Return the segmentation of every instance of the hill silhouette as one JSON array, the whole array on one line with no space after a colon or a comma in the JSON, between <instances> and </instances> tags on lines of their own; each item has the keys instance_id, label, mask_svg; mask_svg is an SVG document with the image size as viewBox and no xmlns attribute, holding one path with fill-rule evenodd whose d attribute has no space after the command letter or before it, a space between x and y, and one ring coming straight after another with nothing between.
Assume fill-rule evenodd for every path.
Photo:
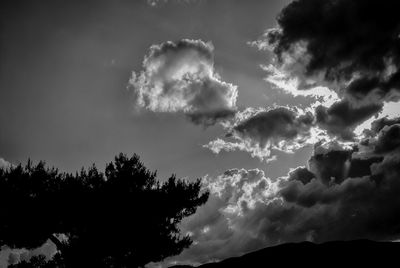
<instances>
[{"instance_id":1,"label":"hill silhouette","mask_svg":"<svg viewBox=\"0 0 400 268\"><path fill-rule=\"evenodd\" d=\"M209 263L197 266L203 268L242 267L273 267L277 265L285 267L362 267L364 266L371 267L375 266L380 267L396 267L399 265L400 243L392 242L377 242L369 240L355 240L353 241L338 241L316 244L311 242L289 243L266 248L237 257L229 258L219 262ZM186 265L176 265L169 268L188 268L194 266Z\"/></svg>"}]
</instances>

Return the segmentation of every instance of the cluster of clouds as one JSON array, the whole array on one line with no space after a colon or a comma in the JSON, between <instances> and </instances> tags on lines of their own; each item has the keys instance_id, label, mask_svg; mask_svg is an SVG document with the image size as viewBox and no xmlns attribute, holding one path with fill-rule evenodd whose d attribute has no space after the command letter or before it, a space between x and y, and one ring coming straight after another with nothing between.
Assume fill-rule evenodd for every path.
<instances>
[{"instance_id":1,"label":"cluster of clouds","mask_svg":"<svg viewBox=\"0 0 400 268\"><path fill-rule=\"evenodd\" d=\"M272 55L271 62L260 67L267 73L266 81L276 89L294 96L305 96L313 100L312 105L306 108L292 107L249 108L238 112L223 124L227 134L203 146L214 152L242 150L267 161L275 159L271 152L277 150L292 152L305 145L314 144L314 151L307 164L292 170L284 177L269 179L263 170L232 169L214 178L204 177L204 185L211 193L209 201L194 214L182 223L181 230L193 236L194 245L177 257L166 260L181 263L201 263L239 255L263 247L281 243L307 240L317 242L366 238L377 240L398 240L400 236L400 113L400 17L396 14L400 7L400 2L394 0L374 1L354 0L296 0L287 5L279 15L277 27L266 31L260 39L249 43L260 50L269 51Z\"/></svg>"},{"instance_id":2,"label":"cluster of clouds","mask_svg":"<svg viewBox=\"0 0 400 268\"><path fill-rule=\"evenodd\" d=\"M287 5L277 18L277 27L266 31L260 39L248 44L272 54L271 62L260 67L266 71L266 81L276 89L294 96L305 96L313 100L310 107L283 107L249 108L239 111L236 106L237 87L222 80L213 67L212 45L198 40L184 40L177 43L168 42L151 48L143 63L144 70L139 74L134 73L131 80L138 105L153 111L185 113L194 123L208 126L221 122L226 134L203 146L215 153L240 150L266 161L274 160L274 149L291 153L306 145L314 145L314 150L306 166L298 167L281 178L270 178L261 170L231 169L216 177L204 177L204 186L211 194L208 202L193 215L183 221L181 229L192 237L194 244L180 255L166 261L196 264L238 255L263 247L281 243L307 240L317 242L363 238L379 240L398 240L400 236L400 130L399 104L400 98L400 17L396 14L400 7L400 2L394 0L374 1L354 0L296 0Z\"/></svg>"},{"instance_id":3,"label":"cluster of clouds","mask_svg":"<svg viewBox=\"0 0 400 268\"><path fill-rule=\"evenodd\" d=\"M278 18L278 27L267 31L264 39L254 43L260 47L272 49L277 56L277 61L284 70L290 72L299 82L299 89L305 89L323 85L335 90L338 94L351 100L361 105L393 98L398 95L399 80L399 26L400 20L396 15L396 10L400 7L398 2L393 0L379 1L367 1L357 0L350 3L344 0L334 1L301 0L293 2L283 9Z\"/></svg>"},{"instance_id":4,"label":"cluster of clouds","mask_svg":"<svg viewBox=\"0 0 400 268\"><path fill-rule=\"evenodd\" d=\"M395 13L400 4L396 1L386 0L382 5L380 1L338 1L298 0L287 5L278 16L276 28L268 29L260 39L249 43L256 48L269 51L272 56L271 62L260 67L266 71L266 80L270 86L287 94L295 96L304 96L312 100L310 107L271 107L249 108L239 111L236 105L238 94L237 86L223 80L215 70L213 57L214 49L212 43L199 40L182 40L175 42L170 41L160 44L151 46L143 62L143 71L133 72L129 85L134 97L135 107L157 112L184 113L191 122L208 127L219 123L225 128L225 135L203 145L217 155L221 152L244 151L255 157L268 162L276 159L275 150L291 153L307 145L314 144L319 140L329 141L350 142L361 140L364 129L368 128L373 120L386 115L398 115L389 104L398 104L400 93L400 21Z\"/></svg>"},{"instance_id":5,"label":"cluster of clouds","mask_svg":"<svg viewBox=\"0 0 400 268\"><path fill-rule=\"evenodd\" d=\"M274 179L268 178L262 170L231 169L216 178L204 177L204 184L211 193L208 202L193 215L183 221L181 229L192 236L194 244L180 255L167 261L196 264L243 254L267 246L288 242L305 241L322 242L332 240L344 240L364 238L379 240L396 240L400 238L400 218L398 213L400 209L400 118L391 120L385 119L376 120L366 139L345 146L335 141L315 144L314 151L306 166L299 167L291 171L287 176Z\"/></svg>"},{"instance_id":6,"label":"cluster of clouds","mask_svg":"<svg viewBox=\"0 0 400 268\"><path fill-rule=\"evenodd\" d=\"M400 6L399 1L365 1L359 0L350 2L343 0L335 1L299 0L291 3L283 9L278 18L278 26L272 29L268 29L260 39L249 43L253 47L273 53L271 63L261 66L268 76L264 79L273 87L293 96L304 96L313 100L312 105L298 115L309 114L308 127L304 128L296 138L282 136L278 139L271 140L271 133L262 133L261 129L276 129L279 115L275 117L277 122L268 119L268 114L280 114L283 108L277 108L275 113L270 109L254 114L254 118L247 118L242 122L236 120L234 127L228 129L228 137L233 137L240 142L233 142L218 138L205 146L214 152L239 150L248 151L253 156L268 160L275 159L271 154L271 149L279 149L289 153L320 138L326 141L338 140L344 142L359 140L362 136L362 130L368 127L371 122L377 118L389 114L388 103L398 103L400 94L400 19L394 13ZM277 128L289 126L286 122L281 123ZM252 129L246 129L249 125Z\"/></svg>"},{"instance_id":7,"label":"cluster of clouds","mask_svg":"<svg viewBox=\"0 0 400 268\"><path fill-rule=\"evenodd\" d=\"M278 19L279 28L268 30L259 40L249 43L263 50L267 49L273 52L273 62L267 66L261 66L267 73L266 81L276 88L294 96L303 95L314 100L312 105L304 109L297 107L285 107L249 108L239 111L236 105L238 94L237 86L223 80L215 70L213 56L214 48L211 42L184 39L176 42L167 42L151 46L143 61L143 71L133 72L129 84L136 108L165 113L183 113L192 123L208 127L220 122L226 131L225 137L219 137L203 146L217 154L223 151L244 151L267 162L276 159L273 151L278 150L290 153L306 145L313 144L319 139L330 140L353 141L359 139L361 131L355 132L365 122L369 123L380 114L385 114L385 103L398 101L399 88L395 82L399 75L398 68L399 62L395 47L390 47L384 57L382 53L368 54L369 61L373 62L381 60L381 69L369 69L363 65L365 57L361 59L350 50L363 50L361 42L358 47L353 48L338 35L340 50L344 53L349 50L347 57L338 55L334 64L327 60L323 61L320 57L326 57L316 47L325 47L331 45L323 33L313 32L304 26L312 23L303 16L291 17L303 13L303 9L314 8L307 1L295 1L283 10ZM386 81L391 80L389 88L378 83L374 88L364 87L366 78L373 74ZM342 10L343 1L337 1L327 7L322 8L325 4L316 5L315 8ZM323 23L329 26L338 18L334 17ZM386 33L391 36L397 33ZM291 9L299 9L297 13ZM397 45L397 39L392 41ZM328 48L327 51L336 50ZM316 63L322 61L326 64Z\"/></svg>"},{"instance_id":8,"label":"cluster of clouds","mask_svg":"<svg viewBox=\"0 0 400 268\"><path fill-rule=\"evenodd\" d=\"M218 138L203 146L214 152L239 150L248 152L254 157L269 161L275 159L271 152L275 150L281 150L289 153L308 144L314 144L316 137L316 133L322 132L315 129L315 116L310 112L288 107L258 108L260 109L248 108L239 112L236 104L238 93L237 86L224 81L215 70L213 56L214 46L209 42L183 39L177 42L170 41L160 44L151 46L143 62L143 71L133 73L128 85L134 98L134 104L137 109L146 109L153 112L176 113L184 113L190 121L198 125L210 126L220 122L227 132L226 137L232 140Z\"/></svg>"},{"instance_id":9,"label":"cluster of clouds","mask_svg":"<svg viewBox=\"0 0 400 268\"><path fill-rule=\"evenodd\" d=\"M273 151L278 150L290 153L306 145L313 144L319 140L353 141L360 138L361 131L356 132L357 128L365 127L380 115L385 115L385 105L390 102L394 103L398 101L399 91L398 76L399 58L397 48L399 37L393 38L399 29L386 30L383 39L393 39L385 52L381 50L359 57L359 51L375 48L379 45L372 43L368 45L362 42L355 44L341 36L355 29L342 26L345 33L339 32L334 37L335 42L328 42L326 34L320 29L316 32L310 30L311 19L298 14L309 13L308 9L315 9L316 15L331 9L335 12L343 12L346 2L336 1L330 4L326 1L317 5L310 5L311 0L294 2L284 9L278 19L279 27L267 31L261 39L250 43L262 50L268 49L273 52L274 57L271 64L262 67L267 73L266 81L276 88L294 96L302 95L314 99L314 103L309 107L304 109L290 107L248 108L239 112L236 105L238 94L237 86L223 80L214 69L213 46L210 42L184 39L177 42L168 42L151 46L143 62L143 71L133 73L128 85L133 94L135 107L156 112L185 114L190 121L198 125L210 126L220 122L226 130L226 137L219 137L203 146L217 154L223 151L244 151L267 162L276 159ZM334 25L340 16L328 16L322 25ZM351 24L359 18L350 16L347 22ZM331 53L338 53L333 61L325 59L332 57ZM372 76L376 82L372 88L369 82ZM368 29L361 36L372 34ZM362 1L353 3L365 7ZM320 47L326 48L322 53Z\"/></svg>"},{"instance_id":10,"label":"cluster of clouds","mask_svg":"<svg viewBox=\"0 0 400 268\"><path fill-rule=\"evenodd\" d=\"M298 94L319 96L328 101L316 101L317 123L333 136L337 136L344 140L354 140L354 130L356 126L377 113L390 101L398 101L400 96L400 19L396 15L396 11L400 6L399 2L394 0L378 1L368 1L356 0L351 2L343 0L334 1L302 0L293 2L284 8L278 17L278 27L267 31L260 40L251 43L260 49L272 51L275 56L273 64L263 67L269 72L268 81L294 95ZM328 91L333 92L330 96Z\"/></svg>"}]
</instances>

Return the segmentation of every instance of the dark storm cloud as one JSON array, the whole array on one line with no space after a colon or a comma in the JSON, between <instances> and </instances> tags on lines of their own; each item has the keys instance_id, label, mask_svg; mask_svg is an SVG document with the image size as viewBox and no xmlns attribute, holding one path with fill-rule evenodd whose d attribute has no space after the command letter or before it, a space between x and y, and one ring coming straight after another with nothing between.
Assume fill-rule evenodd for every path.
<instances>
[{"instance_id":1,"label":"dark storm cloud","mask_svg":"<svg viewBox=\"0 0 400 268\"><path fill-rule=\"evenodd\" d=\"M319 181L326 185L333 183L340 183L347 178L347 174L349 166L349 160L351 156L352 150L333 150L326 153L317 154L316 151L309 161L309 170L317 177Z\"/></svg>"},{"instance_id":2,"label":"dark storm cloud","mask_svg":"<svg viewBox=\"0 0 400 268\"><path fill-rule=\"evenodd\" d=\"M364 238L380 240L394 240L400 238L400 124L393 123L385 126L362 142L344 146L337 142L317 143L306 167L300 167L291 171L288 176L271 180L260 170L232 169L215 178L207 178L204 182L211 192L210 201L200 208L198 212L184 222L183 230L190 232L196 243L175 260L182 262L203 262L212 259L221 259L279 243L308 240L318 242ZM395 122L400 119L391 119Z\"/></svg>"},{"instance_id":3,"label":"dark storm cloud","mask_svg":"<svg viewBox=\"0 0 400 268\"><path fill-rule=\"evenodd\" d=\"M375 135L386 126L390 126L396 124L400 124L400 118L391 118L385 117L374 121L371 125L371 130L367 131L367 135L371 136Z\"/></svg>"},{"instance_id":4,"label":"dark storm cloud","mask_svg":"<svg viewBox=\"0 0 400 268\"><path fill-rule=\"evenodd\" d=\"M390 152L400 147L400 124L396 124L392 125L383 127L379 134L377 141L371 144L374 146L374 152L378 154L382 154Z\"/></svg>"},{"instance_id":5,"label":"dark storm cloud","mask_svg":"<svg viewBox=\"0 0 400 268\"><path fill-rule=\"evenodd\" d=\"M214 71L213 47L211 43L206 43L200 40L190 40L184 39L177 42L166 42L159 45L155 45L151 46L148 55L145 56L143 63L143 70L139 73L133 72L130 85L134 94L136 107L142 107L157 112L184 112L195 124L210 125L214 124L218 121L232 117L235 113L236 109L237 88L235 85L222 81L218 73Z\"/></svg>"},{"instance_id":6,"label":"dark storm cloud","mask_svg":"<svg viewBox=\"0 0 400 268\"><path fill-rule=\"evenodd\" d=\"M307 224L299 227L305 230L312 230L314 241L321 241L343 239L368 238L382 240L399 238L400 219L397 214L400 208L400 183L398 179L400 175L400 154L397 146L395 153L389 153L380 158L373 155L363 155L361 159L356 156L350 157L347 151L342 151L342 157L337 157L328 163L337 168L326 171L326 175L338 178L337 169L343 171L339 175L342 179L338 181L332 179L329 185L324 178L316 174L315 178L305 184L299 180L292 180L284 184L280 193L286 202L296 206L300 209L311 212L315 208L319 208L324 212L325 218L317 219L318 214L308 214L310 220Z\"/></svg>"},{"instance_id":7,"label":"dark storm cloud","mask_svg":"<svg viewBox=\"0 0 400 268\"><path fill-rule=\"evenodd\" d=\"M237 121L226 136L235 140L237 142L229 142L219 139L211 142L205 146L217 154L222 150L231 151L236 149L246 151L262 159L266 158L271 160L270 155L271 148L288 152L292 152L296 149L308 144L308 139L312 138L310 130L314 123L314 117L310 112L302 113L283 107L278 107L271 109L258 111L244 118L240 118L240 113Z\"/></svg>"},{"instance_id":8,"label":"dark storm cloud","mask_svg":"<svg viewBox=\"0 0 400 268\"><path fill-rule=\"evenodd\" d=\"M345 140L352 140L354 137L354 129L362 122L381 111L383 104L373 104L359 107L355 107L351 102L344 100L335 103L328 108L323 106L319 106L315 109L317 124L321 127L327 130L329 134L335 135Z\"/></svg>"},{"instance_id":9,"label":"dark storm cloud","mask_svg":"<svg viewBox=\"0 0 400 268\"><path fill-rule=\"evenodd\" d=\"M371 123L371 129L364 131L365 138L360 142L359 147L360 153L372 153L378 156L380 156L395 152L400 148L400 117L390 119L386 117L376 120Z\"/></svg>"},{"instance_id":10,"label":"dark storm cloud","mask_svg":"<svg viewBox=\"0 0 400 268\"><path fill-rule=\"evenodd\" d=\"M295 180L300 181L304 184L306 184L310 182L312 178L313 179L316 176L305 167L298 167L289 173L288 178L289 181Z\"/></svg>"},{"instance_id":11,"label":"dark storm cloud","mask_svg":"<svg viewBox=\"0 0 400 268\"><path fill-rule=\"evenodd\" d=\"M354 224L361 224L359 232L364 228L364 234L355 233L362 237L368 237L382 239L386 239L383 229L376 229L372 226L368 226L369 222L379 222L383 225L394 224L390 229L396 228L400 222L398 218L395 223L385 223L386 220L394 215L396 210L400 208L400 199L395 195L400 194L400 182L397 178L400 174L400 125L395 124L390 126L386 126L373 136L363 141L359 144L355 143L352 147L342 148L337 143L332 146L317 144L313 155L309 160L307 172L302 168L296 170L289 175L289 180L283 182L280 193L287 202L294 203L304 207L313 207L319 203L329 206L338 206L337 224L340 225L342 221L348 223L345 218L349 211L354 211ZM356 227L348 229L338 226L339 236L353 236L350 231L358 229ZM379 214L380 219L374 214L381 210L387 205L386 215ZM321 233L321 238L325 238L326 234ZM384 200L385 204L381 204L379 200ZM400 234L392 233L393 237Z\"/></svg>"},{"instance_id":12,"label":"dark storm cloud","mask_svg":"<svg viewBox=\"0 0 400 268\"><path fill-rule=\"evenodd\" d=\"M374 0L370 1L358 0L351 1L343 0L297 0L292 2L282 10L277 19L278 27L267 31L262 39L252 43L261 49L270 49L275 56L273 64L264 68L273 71L266 80L292 94L312 95L317 87L326 87L335 92L340 99L331 107L318 107L316 111L319 125L332 135L336 135L343 139L353 139L355 127L379 112L386 101L399 101L400 91L400 19L396 12L400 7L400 2L395 0Z\"/></svg>"},{"instance_id":13,"label":"dark storm cloud","mask_svg":"<svg viewBox=\"0 0 400 268\"><path fill-rule=\"evenodd\" d=\"M326 81L351 82L343 89L354 99L363 99L374 90L378 92L378 98L389 98L392 91L399 92L400 87L400 19L396 11L400 9L400 4L397 0L372 1L356 0L352 1L340 0L329 0L325 1L313 0L299 0L293 2L283 9L278 18L279 29L269 33L269 41L273 46L275 52L282 61L285 53L291 53L296 44L303 43L305 49L304 53L308 56L308 60L305 64L304 75L309 76L322 72Z\"/></svg>"}]
</instances>

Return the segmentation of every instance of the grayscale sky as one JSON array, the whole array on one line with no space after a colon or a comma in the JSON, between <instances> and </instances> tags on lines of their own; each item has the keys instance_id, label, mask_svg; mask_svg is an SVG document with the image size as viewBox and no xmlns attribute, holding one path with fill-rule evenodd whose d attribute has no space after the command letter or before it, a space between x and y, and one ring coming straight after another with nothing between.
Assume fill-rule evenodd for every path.
<instances>
[{"instance_id":1,"label":"grayscale sky","mask_svg":"<svg viewBox=\"0 0 400 268\"><path fill-rule=\"evenodd\" d=\"M215 155L201 145L225 132L218 126L204 128L190 124L180 114L163 114L143 111L138 113L133 111L131 97L126 88L132 71L140 70L144 56L151 45L185 38L211 41L214 46L215 68L225 81L238 85L238 107L267 106L280 101L276 93L271 93L270 87L263 79L265 74L258 66L266 61L267 55L248 45L247 42L257 39L266 29L276 24L275 18L280 10L288 1L279 0L265 1L204 1L173 1L153 7L144 1L14 1L13 5L5 6L1 12L2 34L0 56L0 156L13 163L25 162L29 158L35 161L43 160L66 171L74 171L95 162L101 168L119 152L128 154L137 153L149 168L158 170L161 178L174 173L181 177L198 177L208 174L215 174L236 166L247 168L258 167L264 169L268 166L244 153L225 154L223 158ZM274 173L282 175L288 170L281 171L282 164L271 164ZM298 160L286 156L285 167L292 163L297 166Z\"/></svg>"},{"instance_id":2,"label":"grayscale sky","mask_svg":"<svg viewBox=\"0 0 400 268\"><path fill-rule=\"evenodd\" d=\"M203 187L210 192L209 200L192 215L181 222L180 231L194 240L191 247L161 263L152 263L149 267L165 267L171 264L197 264L223 259L281 243L303 241L323 242L332 240L367 239L396 241L400 240L400 201L400 21L398 0L130 0L86 0L78 1L56 0L8 0L0 2L0 167L26 162L29 157L35 162L42 160L62 171L73 172L94 163L102 170L118 153L138 154L149 169L157 171L161 181L172 174L191 180L202 177ZM0 250L0 264L5 261L10 249ZM54 250L54 245L47 243L42 250L48 253Z\"/></svg>"}]
</instances>

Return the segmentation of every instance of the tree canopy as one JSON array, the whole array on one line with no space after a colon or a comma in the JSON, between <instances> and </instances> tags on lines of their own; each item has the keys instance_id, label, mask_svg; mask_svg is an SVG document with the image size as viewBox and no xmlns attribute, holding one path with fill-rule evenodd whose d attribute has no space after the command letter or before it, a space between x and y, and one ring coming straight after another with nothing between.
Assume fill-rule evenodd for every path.
<instances>
[{"instance_id":1,"label":"tree canopy","mask_svg":"<svg viewBox=\"0 0 400 268\"><path fill-rule=\"evenodd\" d=\"M194 213L197 207L207 202L209 192L201 190L201 182L198 178L194 183L179 179L173 175L162 183L156 179L156 172L149 171L135 154L130 158L120 153L111 163L107 164L103 174L94 165L75 174L63 173L54 168L47 167L43 161L34 166L30 160L26 165L11 166L5 169L0 169L0 203L2 214L0 225L0 245L6 245L12 248L22 248L33 249L50 240L56 245L65 267L140 267L152 261L160 261L169 256L178 254L192 243L190 236L181 234L178 225L182 219Z\"/></svg>"}]
</instances>

